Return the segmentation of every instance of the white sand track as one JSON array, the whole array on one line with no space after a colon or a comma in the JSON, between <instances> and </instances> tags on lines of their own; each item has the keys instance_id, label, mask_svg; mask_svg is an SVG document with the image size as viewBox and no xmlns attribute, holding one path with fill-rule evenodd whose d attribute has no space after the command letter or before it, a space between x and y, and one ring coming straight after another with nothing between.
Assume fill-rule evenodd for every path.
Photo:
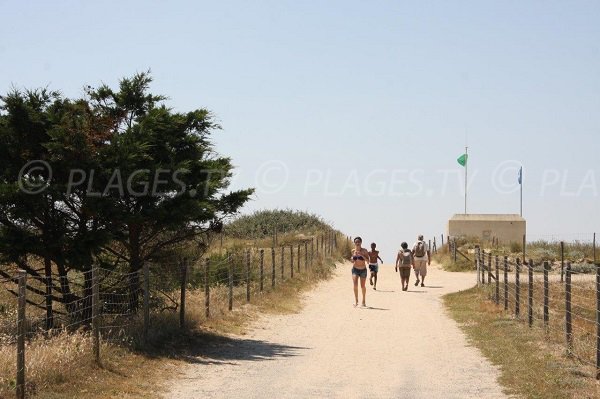
<instances>
[{"instance_id":1,"label":"white sand track","mask_svg":"<svg viewBox=\"0 0 600 399\"><path fill-rule=\"evenodd\" d=\"M306 295L304 308L298 314L262 317L247 335L231 337L208 345L202 356L194 359L178 378L170 382L166 398L445 398L506 398L497 382L498 371L474 347L470 346L455 322L448 317L441 302L441 295L472 287L475 282L475 273L450 273L431 266L426 281L426 287L415 287L413 274L408 292L401 292L399 276L390 265L380 266L380 276L377 291L372 290L367 281L367 308L354 308L349 264L338 265L334 278L319 285Z\"/></svg>"}]
</instances>

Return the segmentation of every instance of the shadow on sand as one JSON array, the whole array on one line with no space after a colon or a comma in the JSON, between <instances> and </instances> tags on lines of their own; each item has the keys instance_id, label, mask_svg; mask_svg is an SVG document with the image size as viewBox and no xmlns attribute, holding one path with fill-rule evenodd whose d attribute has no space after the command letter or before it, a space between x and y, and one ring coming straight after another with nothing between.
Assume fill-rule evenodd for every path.
<instances>
[{"instance_id":1,"label":"shadow on sand","mask_svg":"<svg viewBox=\"0 0 600 399\"><path fill-rule=\"evenodd\" d=\"M185 338L160 349L149 355L158 356L164 356L181 360L195 364L234 364L238 361L260 361L297 356L304 350L310 348L284 345L260 340L228 337L204 332L188 331Z\"/></svg>"}]
</instances>

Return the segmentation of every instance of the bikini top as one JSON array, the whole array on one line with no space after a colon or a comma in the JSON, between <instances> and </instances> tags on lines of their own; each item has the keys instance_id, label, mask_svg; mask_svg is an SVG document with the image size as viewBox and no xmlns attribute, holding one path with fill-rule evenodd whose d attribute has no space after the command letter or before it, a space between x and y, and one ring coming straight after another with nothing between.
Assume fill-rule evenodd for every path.
<instances>
[{"instance_id":1,"label":"bikini top","mask_svg":"<svg viewBox=\"0 0 600 399\"><path fill-rule=\"evenodd\" d=\"M364 257L361 255L355 255L351 258L354 260L364 260Z\"/></svg>"}]
</instances>

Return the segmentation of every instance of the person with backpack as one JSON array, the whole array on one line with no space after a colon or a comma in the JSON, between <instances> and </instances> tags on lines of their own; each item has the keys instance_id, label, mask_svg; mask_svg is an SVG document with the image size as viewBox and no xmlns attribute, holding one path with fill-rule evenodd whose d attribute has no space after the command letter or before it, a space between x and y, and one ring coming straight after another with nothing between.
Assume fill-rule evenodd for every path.
<instances>
[{"instance_id":1,"label":"person with backpack","mask_svg":"<svg viewBox=\"0 0 600 399\"><path fill-rule=\"evenodd\" d=\"M400 272L401 282L403 291L407 291L408 287L411 270L411 266L415 267L414 266L414 260L411 249L408 249L408 244L405 242L401 242L401 249L398 253L396 261L396 265L395 270Z\"/></svg>"},{"instance_id":2,"label":"person with backpack","mask_svg":"<svg viewBox=\"0 0 600 399\"><path fill-rule=\"evenodd\" d=\"M416 278L415 287L421 282L421 287L424 287L424 281L427 274L427 266L431 264L431 257L429 249L423 238L423 235L419 235L417 242L413 245L412 252L414 259L414 269Z\"/></svg>"}]
</instances>

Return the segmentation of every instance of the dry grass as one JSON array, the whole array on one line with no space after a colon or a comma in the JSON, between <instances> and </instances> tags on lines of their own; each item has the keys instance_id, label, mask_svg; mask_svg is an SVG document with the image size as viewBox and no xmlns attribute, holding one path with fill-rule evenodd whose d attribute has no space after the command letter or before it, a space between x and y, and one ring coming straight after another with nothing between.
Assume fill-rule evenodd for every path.
<instances>
[{"instance_id":1,"label":"dry grass","mask_svg":"<svg viewBox=\"0 0 600 399\"><path fill-rule=\"evenodd\" d=\"M443 269L447 271L453 272L474 271L474 263L466 259L459 254L457 254L457 260L455 263L452 255L449 251L448 245L443 245L445 246L439 248L438 252L432 256L433 260L441 265Z\"/></svg>"},{"instance_id":2,"label":"dry grass","mask_svg":"<svg viewBox=\"0 0 600 399\"><path fill-rule=\"evenodd\" d=\"M251 303L246 303L246 288L242 285L235 286L233 311L228 311L228 288L224 286L211 287L211 316L207 319L204 313L204 290L188 290L186 309L186 329L179 328L179 315L175 312L152 313L148 345L141 347L141 326L139 321L130 325L127 334L131 338L127 347L112 343L103 343L101 350L102 365L94 365L90 335L84 332L63 333L48 339L38 336L27 343L26 352L27 374L27 391L30 397L57 398L145 398L156 397L165 381L176 376L182 365L202 353L198 352L207 341L222 334L244 334L249 324L261 314L270 313L280 314L300 311L302 304L302 295L320 281L330 276L334 261L330 258L324 259L318 256L312 268L306 270L303 261L300 274L296 270L293 280L288 274L282 282L278 277L276 288L272 290L269 277L261 294L257 282L252 283ZM13 396L15 385L15 367L16 351L14 343L6 342L0 345L0 398ZM6 301L5 321L7 326L11 326L15 308Z\"/></svg>"},{"instance_id":3,"label":"dry grass","mask_svg":"<svg viewBox=\"0 0 600 399\"><path fill-rule=\"evenodd\" d=\"M82 332L76 333L62 333L49 339L40 336L29 341L26 346L27 378L26 390L28 397L59 398L83 398L130 397L149 398L155 396L150 392L157 392L153 382L158 380L159 372L169 365L159 364L146 357L113 345L103 344L101 348L102 358L102 366L93 363L92 343L90 335ZM0 397L14 397L16 367L15 362L15 347L11 345L0 346Z\"/></svg>"},{"instance_id":4,"label":"dry grass","mask_svg":"<svg viewBox=\"0 0 600 399\"><path fill-rule=\"evenodd\" d=\"M520 319L516 319L512 313L503 311L502 285L500 306L495 305L490 299L490 292L486 289L481 290L476 288L448 295L444 299L452 317L458 322L473 344L479 348L492 362L500 367L501 372L500 383L506 386L509 394L531 398L595 398L600 396L599 386L594 378L594 370L589 364L572 357L568 357L565 350L564 330L559 327L561 322L560 297L560 283L553 283L551 289L551 302L555 305L551 311L551 327L546 331L536 312L536 320L533 328L529 328L527 322L527 303L526 286L522 288ZM514 309L514 296L509 302L509 309ZM575 341L584 342L585 336L580 334ZM590 355L582 352L581 355Z\"/></svg>"},{"instance_id":5,"label":"dry grass","mask_svg":"<svg viewBox=\"0 0 600 399\"><path fill-rule=\"evenodd\" d=\"M573 276L572 287L571 311L573 338L573 346L570 353L583 365L588 368L586 374L592 376L596 375L594 370L596 355L596 333L597 329L596 316L596 305L595 276L580 275ZM532 293L533 297L533 331L544 336L544 340L561 348L562 352L566 354L565 313L566 315L565 285L558 280L558 275L551 275L549 285L549 318L548 325L544 327L543 318L543 305L544 301L543 276L535 273ZM521 275L520 302L520 318L526 325L528 322L528 293L527 274ZM508 312L513 315L515 311L515 282L508 282ZM500 308L504 308L504 284L500 282ZM495 294L494 284L485 287L488 298L492 298Z\"/></svg>"}]
</instances>

